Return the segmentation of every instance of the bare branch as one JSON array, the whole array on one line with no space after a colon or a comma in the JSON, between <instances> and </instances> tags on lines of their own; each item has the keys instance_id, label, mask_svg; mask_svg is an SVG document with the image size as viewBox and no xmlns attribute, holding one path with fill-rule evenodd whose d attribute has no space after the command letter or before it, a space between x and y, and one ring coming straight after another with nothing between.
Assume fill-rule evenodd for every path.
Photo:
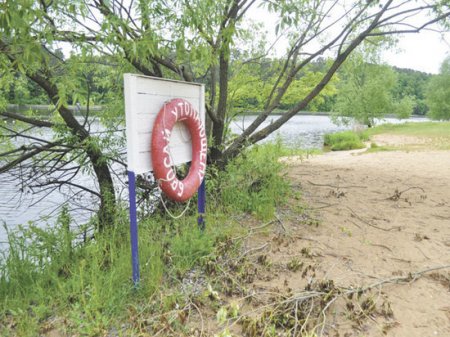
<instances>
[{"instance_id":1,"label":"bare branch","mask_svg":"<svg viewBox=\"0 0 450 337\"><path fill-rule=\"evenodd\" d=\"M54 123L33 118L10 112L0 112L0 115L9 118L21 121L39 127L54 127L55 125Z\"/></svg>"},{"instance_id":2,"label":"bare branch","mask_svg":"<svg viewBox=\"0 0 450 337\"><path fill-rule=\"evenodd\" d=\"M37 146L31 147L33 149L12 161L2 166L0 166L0 173L2 173L6 172L12 168L29 159L33 157L38 154L53 148L54 147L60 145L56 143L51 143L53 144L49 144L38 147Z\"/></svg>"},{"instance_id":3,"label":"bare branch","mask_svg":"<svg viewBox=\"0 0 450 337\"><path fill-rule=\"evenodd\" d=\"M100 193L98 193L98 192L81 185L74 183L69 180L63 180L65 181L59 180L49 180L49 181L35 185L29 186L32 187L38 187L40 188L46 186L52 185L56 185L60 188L65 185L72 186L84 191L85 191L97 196L97 197L101 197Z\"/></svg>"}]
</instances>

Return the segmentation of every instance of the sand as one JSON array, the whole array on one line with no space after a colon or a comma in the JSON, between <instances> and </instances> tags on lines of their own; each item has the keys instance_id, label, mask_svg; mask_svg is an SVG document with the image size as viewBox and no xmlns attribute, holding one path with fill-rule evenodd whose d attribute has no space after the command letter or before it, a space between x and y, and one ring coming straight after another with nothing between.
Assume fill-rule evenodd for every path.
<instances>
[{"instance_id":1,"label":"sand","mask_svg":"<svg viewBox=\"0 0 450 337\"><path fill-rule=\"evenodd\" d=\"M297 158L287 158L289 178L302 194L302 202L307 204L319 221L319 226L306 228L299 227L295 230L295 219L287 220L292 230L301 231L300 238L283 251L283 256L289 256L306 246L310 249L317 265L317 277L325 277L344 287L368 285L382 280L405 275L430 268L450 265L450 151L402 152L398 151L369 153L359 151L330 152L301 160ZM378 336L385 334L389 336L450 336L450 275L449 268L427 273L422 277L405 284L387 284L380 288L376 301L390 303L394 316L388 319L372 316L358 328L352 326L336 312L332 326L327 329L330 336ZM283 275L293 288L297 288L295 275ZM399 139L388 139L381 137L385 144L395 143ZM271 258L276 260L282 257L274 253ZM401 137L401 142L409 142Z\"/></svg>"},{"instance_id":2,"label":"sand","mask_svg":"<svg viewBox=\"0 0 450 337\"><path fill-rule=\"evenodd\" d=\"M242 226L250 230L243 243L240 263L245 266L243 270L229 264L222 278L236 280L230 284L238 285L236 291L218 289L224 297L219 304L225 309L232 303L240 303L240 320L224 325L217 325L216 309L203 311L203 315L192 320L197 323L197 335L218 336L228 327L234 336L275 336L267 332L271 324L278 324L276 336L372 337L379 336L412 337L450 336L450 151L392 151L368 152L364 150L331 152L306 158L294 157L281 158L286 164L285 174L293 189L293 195L287 203L277 208L276 220L264 224L250 216L241 219ZM379 145L398 146L420 144L421 139L383 135L376 139ZM252 323L250 331L243 323L244 318ZM227 289L232 289L226 281Z\"/></svg>"}]
</instances>

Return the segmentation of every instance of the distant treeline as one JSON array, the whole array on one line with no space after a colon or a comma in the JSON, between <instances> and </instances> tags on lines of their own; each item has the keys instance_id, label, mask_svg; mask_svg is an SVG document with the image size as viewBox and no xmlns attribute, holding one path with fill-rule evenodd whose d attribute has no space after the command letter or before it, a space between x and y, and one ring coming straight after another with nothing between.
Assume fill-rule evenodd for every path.
<instances>
[{"instance_id":1,"label":"distant treeline","mask_svg":"<svg viewBox=\"0 0 450 337\"><path fill-rule=\"evenodd\" d=\"M425 102L425 93L427 89L428 84L430 80L434 75L427 73L410 69L403 68L393 67L393 69L397 74L398 77L397 86L396 86L393 94L396 99L401 99L406 96L410 96L414 98L416 103L414 107L413 114L418 115L424 115L428 112L429 108Z\"/></svg>"},{"instance_id":2,"label":"distant treeline","mask_svg":"<svg viewBox=\"0 0 450 337\"><path fill-rule=\"evenodd\" d=\"M242 114L256 113L263 109L263 103L269 94L268 90L276 80L277 69L283 64L279 59L263 59L253 67L246 67L245 71L239 70L233 71L229 80L229 86L232 93L229 100L230 107L234 114L244 113ZM29 111L29 106L37 112L48 111L48 107L38 107L50 104L48 97L41 88L18 72L14 81L0 88L0 109L6 109L21 112ZM428 83L434 75L409 69L390 67L396 76L396 84L391 92L393 99L399 101L405 97L410 97L414 103L412 114L425 115L429 109L425 101L425 94ZM81 80L87 82L89 90L89 98L92 112L99 112L101 107L110 103L112 94L108 79L114 75L114 70L109 65L103 64L95 67L89 74L89 78L80 79L74 78L74 82L70 87L75 88L86 88L86 83L74 83ZM281 112L289 109L301 100L327 69L328 60L323 58L310 64L305 70L298 74L288 92L280 103L278 108ZM338 72L317 97L307 107L308 111L325 113L334 111L340 90L347 79L344 73ZM73 89L73 92L67 91L67 103L74 106L73 110L77 111L76 102L81 105L81 113L85 111L87 101L80 101L79 97L86 97L86 93L78 93ZM207 83L208 79L200 78L195 81ZM116 83L122 82L116 78Z\"/></svg>"}]
</instances>

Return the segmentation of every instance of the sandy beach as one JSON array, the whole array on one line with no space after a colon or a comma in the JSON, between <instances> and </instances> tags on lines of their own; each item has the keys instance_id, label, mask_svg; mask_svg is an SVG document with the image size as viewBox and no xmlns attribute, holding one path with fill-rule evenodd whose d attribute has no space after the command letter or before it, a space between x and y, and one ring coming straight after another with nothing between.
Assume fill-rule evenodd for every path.
<instances>
[{"instance_id":1,"label":"sandy beach","mask_svg":"<svg viewBox=\"0 0 450 337\"><path fill-rule=\"evenodd\" d=\"M289 166L288 175L293 184L297 184L303 195L303 199L313 211L319 222L318 227L313 227L301 234L307 239L318 270L316 277L326 277L343 287L368 285L430 269L450 265L450 151L430 151L406 152L398 151L366 153L360 151L329 152L302 160L295 158L285 158ZM358 329L342 319L345 310L336 308L333 326L329 331L334 331L340 336L377 336L385 334L389 336L450 336L450 274L448 269L427 272L417 280L412 277L410 282L400 284L390 283L380 286L375 301L379 304L384 301L392 310L392 315L372 315ZM306 243L300 238L282 254L292 254ZM290 282L295 288L295 280Z\"/></svg>"}]
</instances>

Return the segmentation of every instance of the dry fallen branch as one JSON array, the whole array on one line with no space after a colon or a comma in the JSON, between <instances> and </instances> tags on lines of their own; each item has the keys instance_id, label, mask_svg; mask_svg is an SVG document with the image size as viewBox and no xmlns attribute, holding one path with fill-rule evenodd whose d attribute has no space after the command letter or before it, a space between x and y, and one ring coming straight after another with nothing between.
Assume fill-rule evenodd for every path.
<instances>
[{"instance_id":1,"label":"dry fallen branch","mask_svg":"<svg viewBox=\"0 0 450 337\"><path fill-rule=\"evenodd\" d=\"M251 253L253 253L258 252L263 250L270 245L268 244L270 243L266 243L259 247L257 247L251 248L242 253L239 257L234 260L239 261Z\"/></svg>"},{"instance_id":2,"label":"dry fallen branch","mask_svg":"<svg viewBox=\"0 0 450 337\"><path fill-rule=\"evenodd\" d=\"M335 203L331 204L327 204L323 206L315 207L309 209L313 210L317 210L326 208L341 205L338 203Z\"/></svg>"},{"instance_id":3,"label":"dry fallen branch","mask_svg":"<svg viewBox=\"0 0 450 337\"><path fill-rule=\"evenodd\" d=\"M277 221L282 229L284 233L287 233L287 231L284 225L284 224L278 215L275 214L275 217Z\"/></svg>"},{"instance_id":4,"label":"dry fallen branch","mask_svg":"<svg viewBox=\"0 0 450 337\"><path fill-rule=\"evenodd\" d=\"M383 231L388 231L399 230L402 228L399 226L395 226L388 228L383 228L373 224L368 221L364 219L354 212L351 208L347 206L348 210L350 211L352 216L356 218L362 222L372 227Z\"/></svg>"},{"instance_id":5,"label":"dry fallen branch","mask_svg":"<svg viewBox=\"0 0 450 337\"><path fill-rule=\"evenodd\" d=\"M224 327L224 331L239 322L243 323L243 329L247 329L251 330L250 336L264 335L266 327L272 324L276 324L278 317L289 317L292 324L286 331L302 332L307 330L310 322L314 330L320 329L322 335L323 334L325 326L327 312L336 301L341 298L347 299L352 298L352 295L358 295L358 299L363 294L375 289L381 290L381 286L388 284L395 284L410 283L414 282L424 275L428 273L446 269L450 269L450 265L443 265L428 268L415 272L410 272L405 276L383 279L366 286L348 288L335 286L333 281L322 281L317 283L314 289L292 294L286 297L281 294L271 300L271 302L249 310L239 316L235 319L230 319L228 326ZM370 318L370 313L365 310L374 310L375 303L368 302L370 308L364 308L364 304L355 303L360 308L359 312L362 317ZM263 332L257 330L257 327L264 328ZM253 329L248 328L249 324L253 324ZM261 313L261 316L255 317L256 313ZM258 294L254 294L252 297L258 296ZM254 320L249 322L250 318Z\"/></svg>"},{"instance_id":6,"label":"dry fallen branch","mask_svg":"<svg viewBox=\"0 0 450 337\"><path fill-rule=\"evenodd\" d=\"M189 304L193 306L195 308L199 315L201 323L201 329L199 335L199 337L202 337L204 332L204 321L202 313L199 307L190 299L189 302Z\"/></svg>"},{"instance_id":7,"label":"dry fallen branch","mask_svg":"<svg viewBox=\"0 0 450 337\"><path fill-rule=\"evenodd\" d=\"M347 185L342 186L327 184L322 184L314 183L308 180L307 182L312 185L315 186L326 187L337 188L335 189L344 188L367 188L367 186L355 185Z\"/></svg>"},{"instance_id":8,"label":"dry fallen branch","mask_svg":"<svg viewBox=\"0 0 450 337\"><path fill-rule=\"evenodd\" d=\"M426 191L422 188L417 186L412 186L414 187L410 187L401 191L400 192L397 188L395 191L393 195L385 199L386 200L391 200L396 201L400 199L402 194L410 190L415 189L420 189L424 194L425 192Z\"/></svg>"},{"instance_id":9,"label":"dry fallen branch","mask_svg":"<svg viewBox=\"0 0 450 337\"><path fill-rule=\"evenodd\" d=\"M410 273L406 276L402 277L395 277L387 279L384 279L369 285L359 290L364 292L369 290L380 286L386 284L411 283L415 281L420 277L427 273L439 270L450 269L450 264L446 265L436 266L424 269L420 271ZM346 293L347 294L358 292L353 289L351 291Z\"/></svg>"},{"instance_id":10,"label":"dry fallen branch","mask_svg":"<svg viewBox=\"0 0 450 337\"><path fill-rule=\"evenodd\" d=\"M371 243L370 245L372 246L379 247L389 250L391 252L393 252L392 249L387 246L381 244L377 244Z\"/></svg>"}]
</instances>

